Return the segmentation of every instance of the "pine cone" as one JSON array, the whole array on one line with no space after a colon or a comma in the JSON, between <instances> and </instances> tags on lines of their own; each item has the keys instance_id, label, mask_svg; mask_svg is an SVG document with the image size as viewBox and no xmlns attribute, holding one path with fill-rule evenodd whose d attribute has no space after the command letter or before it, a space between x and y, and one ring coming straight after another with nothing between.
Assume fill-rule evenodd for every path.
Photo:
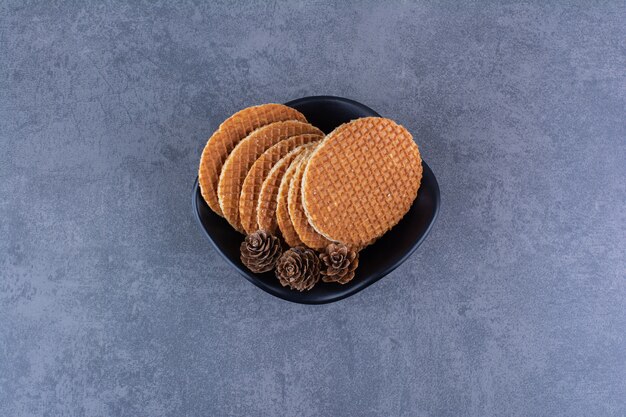
<instances>
[{"instance_id":1,"label":"pine cone","mask_svg":"<svg viewBox=\"0 0 626 417\"><path fill-rule=\"evenodd\" d=\"M276 274L282 286L286 286L299 291L310 290L320 280L320 262L316 253L312 250L305 247L294 247L284 252L276 264Z\"/></svg>"},{"instance_id":2,"label":"pine cone","mask_svg":"<svg viewBox=\"0 0 626 417\"><path fill-rule=\"evenodd\" d=\"M247 236L240 246L241 256L241 260L244 265L254 273L260 273L272 270L282 253L281 243L278 237L271 235L261 229Z\"/></svg>"},{"instance_id":3,"label":"pine cone","mask_svg":"<svg viewBox=\"0 0 626 417\"><path fill-rule=\"evenodd\" d=\"M336 282L342 284L346 284L354 278L356 269L359 262L358 252L353 250L342 244L331 243L326 247L324 252L320 253L319 257L321 262L321 273L323 282Z\"/></svg>"}]
</instances>

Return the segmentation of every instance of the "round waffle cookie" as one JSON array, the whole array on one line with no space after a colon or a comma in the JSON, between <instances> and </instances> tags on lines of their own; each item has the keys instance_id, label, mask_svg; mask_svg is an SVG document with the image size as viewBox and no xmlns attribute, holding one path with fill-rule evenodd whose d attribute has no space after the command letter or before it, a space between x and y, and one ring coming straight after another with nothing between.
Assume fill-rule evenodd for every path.
<instances>
[{"instance_id":1,"label":"round waffle cookie","mask_svg":"<svg viewBox=\"0 0 626 417\"><path fill-rule=\"evenodd\" d=\"M257 205L260 192L263 183L270 171L277 162L291 151L301 145L322 139L322 136L314 134L305 134L291 137L281 141L271 147L260 156L254 163L248 172L242 185L239 203L240 220L243 228L247 234L252 233L259 229L257 218Z\"/></svg>"},{"instance_id":2,"label":"round waffle cookie","mask_svg":"<svg viewBox=\"0 0 626 417\"><path fill-rule=\"evenodd\" d=\"M298 165L291 180L288 193L288 209L291 223L300 240L308 247L315 249L325 248L331 242L319 233L310 225L302 205L302 198L301 187L303 175L308 162L309 157L303 156Z\"/></svg>"},{"instance_id":3,"label":"round waffle cookie","mask_svg":"<svg viewBox=\"0 0 626 417\"><path fill-rule=\"evenodd\" d=\"M298 111L282 104L264 104L244 109L236 113L224 121L209 139L202 153L198 175L201 192L203 197L211 209L218 214L223 215L218 200L217 190L219 177L223 164L234 147L244 138L256 129L268 124L279 121L292 120L307 121L305 117Z\"/></svg>"},{"instance_id":4,"label":"round waffle cookie","mask_svg":"<svg viewBox=\"0 0 626 417\"><path fill-rule=\"evenodd\" d=\"M312 150L310 149L306 149L294 159L286 171L281 181L277 197L276 216L276 220L283 238L287 244L291 247L303 245L291 221L288 208L288 196L291 183L295 173L301 161L309 155Z\"/></svg>"},{"instance_id":5,"label":"round waffle cookie","mask_svg":"<svg viewBox=\"0 0 626 417\"><path fill-rule=\"evenodd\" d=\"M410 208L417 194L422 179L422 166L420 153L410 133L403 127L391 120L383 118L368 117L355 120L340 126L330 133L313 152L305 169L302 186L303 206L310 224L327 239L358 247L369 244L397 224Z\"/></svg>"},{"instance_id":6,"label":"round waffle cookie","mask_svg":"<svg viewBox=\"0 0 626 417\"><path fill-rule=\"evenodd\" d=\"M278 227L276 218L277 198L281 181L294 159L301 154L304 150L316 146L317 142L303 145L293 150L277 162L272 168L263 183L258 198L258 202L256 211L257 215L257 221L259 229L265 230L269 233L273 234Z\"/></svg>"},{"instance_id":7,"label":"round waffle cookie","mask_svg":"<svg viewBox=\"0 0 626 417\"><path fill-rule=\"evenodd\" d=\"M249 170L253 164L267 149L281 141L293 136L304 134L324 135L319 129L307 123L290 120L268 124L254 131L236 145L224 163L218 182L218 200L223 215L235 229L243 233L244 231L239 218L239 202L242 185Z\"/></svg>"}]
</instances>

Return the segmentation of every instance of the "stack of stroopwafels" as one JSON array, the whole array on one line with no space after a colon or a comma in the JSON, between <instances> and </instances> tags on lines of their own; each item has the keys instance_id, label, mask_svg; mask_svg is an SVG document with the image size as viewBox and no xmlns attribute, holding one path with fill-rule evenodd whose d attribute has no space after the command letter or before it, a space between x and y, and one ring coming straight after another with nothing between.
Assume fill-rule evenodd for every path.
<instances>
[{"instance_id":1,"label":"stack of stroopwafels","mask_svg":"<svg viewBox=\"0 0 626 417\"><path fill-rule=\"evenodd\" d=\"M250 235L260 230L269 235L280 235L287 247L303 246L322 253L328 246L336 250L340 244L353 251L357 251L369 245L398 223L409 209L417 195L422 175L421 157L417 146L408 130L389 119L373 117L357 119L338 127L326 136L317 128L308 123L303 115L295 109L279 104L266 104L241 110L226 120L210 138L202 154L199 171L199 182L202 194L209 207L224 218L238 231ZM346 283L346 279L332 281Z\"/></svg>"}]
</instances>

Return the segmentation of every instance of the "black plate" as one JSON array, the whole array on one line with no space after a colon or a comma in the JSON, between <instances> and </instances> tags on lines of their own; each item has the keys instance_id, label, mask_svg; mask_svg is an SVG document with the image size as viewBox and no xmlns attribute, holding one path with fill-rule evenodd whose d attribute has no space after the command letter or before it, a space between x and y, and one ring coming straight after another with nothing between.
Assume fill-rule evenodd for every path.
<instances>
[{"instance_id":1,"label":"black plate","mask_svg":"<svg viewBox=\"0 0 626 417\"><path fill-rule=\"evenodd\" d=\"M359 292L391 272L400 265L418 248L430 231L438 213L440 202L440 194L437 180L427 164L423 161L423 178L417 197L406 216L398 224L375 243L362 251L360 255L360 262L354 279L346 285L324 283L320 281L311 291L301 293L281 286L273 272L258 274L251 273L241 264L239 248L244 237L234 230L227 221L213 212L206 204L201 196L197 178L194 185L192 202L194 215L209 239L218 252L246 278L255 285L273 295L292 302L308 304L319 304L337 301ZM310 123L328 133L341 124L357 118L380 115L366 106L352 100L330 96L314 96L299 99L285 103L305 114Z\"/></svg>"}]
</instances>

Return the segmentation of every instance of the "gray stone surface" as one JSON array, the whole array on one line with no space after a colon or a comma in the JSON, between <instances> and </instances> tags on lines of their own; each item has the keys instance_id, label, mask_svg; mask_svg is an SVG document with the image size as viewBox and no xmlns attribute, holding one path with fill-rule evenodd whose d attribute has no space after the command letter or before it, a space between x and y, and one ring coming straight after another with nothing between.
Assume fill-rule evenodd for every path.
<instances>
[{"instance_id":1,"label":"gray stone surface","mask_svg":"<svg viewBox=\"0 0 626 417\"><path fill-rule=\"evenodd\" d=\"M0 11L0 416L626 416L626 120L626 9L623 1L603 2L592 6L457 2L433 3L264 2L235 5L161 1L144 3L78 2L1 2ZM226 116L244 106L319 94L353 97L410 128L440 182L443 207L433 232L413 257L394 273L356 296L329 306L300 306L273 298L238 276L204 239L191 215L190 192L204 140Z\"/></svg>"}]
</instances>

